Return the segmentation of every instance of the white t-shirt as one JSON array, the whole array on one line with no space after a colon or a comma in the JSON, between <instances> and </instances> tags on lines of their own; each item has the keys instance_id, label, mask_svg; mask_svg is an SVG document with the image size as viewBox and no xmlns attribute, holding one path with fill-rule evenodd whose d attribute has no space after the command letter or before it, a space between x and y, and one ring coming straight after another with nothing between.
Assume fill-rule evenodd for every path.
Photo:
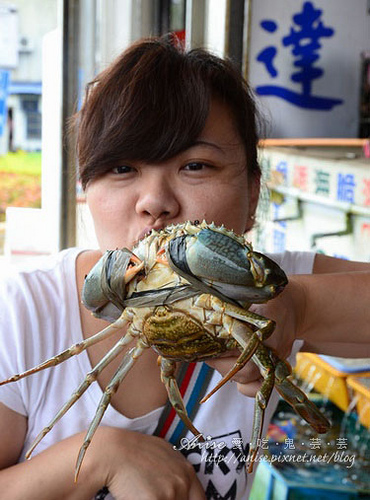
<instances>
[{"instance_id":1,"label":"white t-shirt","mask_svg":"<svg viewBox=\"0 0 370 500\"><path fill-rule=\"evenodd\" d=\"M3 352L0 358L0 381L30 368L83 340L79 311L79 301L75 276L75 261L80 250L74 248L63 251L41 268L17 273L0 283L0 343ZM193 448L190 442L193 436L183 433L183 452L193 464L209 498L247 499L254 475L246 475L243 462L237 459L239 446L245 446L250 441L254 407L254 399L243 396L238 392L236 384L228 383L199 408L194 420L195 425L205 436L210 436L218 445L217 450ZM24 460L25 453L37 435L50 421L91 369L90 359L85 351L55 367L40 372L17 382L0 387L0 401L13 410L28 417L28 429L20 460ZM76 433L86 430L95 412L102 395L101 387L97 383L91 385L89 389L44 438L35 450L35 454ZM154 433L164 408L159 408L139 418L129 419L109 405L102 422L106 426L119 427L148 434ZM286 252L272 257L288 274L312 273L314 254L305 252ZM184 398L187 404L193 398L204 370L203 363L196 363ZM278 401L278 396L274 391L265 414L265 431ZM170 440L179 430L179 422L176 416L164 436ZM215 371L211 376L209 387L213 387L221 377ZM300 344L296 343L294 351L299 350Z\"/></svg>"}]
</instances>

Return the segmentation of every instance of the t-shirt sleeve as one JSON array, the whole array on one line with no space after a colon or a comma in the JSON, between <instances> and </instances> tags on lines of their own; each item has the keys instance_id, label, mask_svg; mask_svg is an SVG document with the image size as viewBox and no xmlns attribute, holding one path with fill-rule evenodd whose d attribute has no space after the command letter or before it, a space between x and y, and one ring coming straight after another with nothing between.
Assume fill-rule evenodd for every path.
<instances>
[{"instance_id":1,"label":"t-shirt sleeve","mask_svg":"<svg viewBox=\"0 0 370 500\"><path fill-rule=\"evenodd\" d=\"M0 283L0 344L1 348L0 365L0 381L7 379L13 375L22 371L22 365L23 351L21 338L23 333L22 324L22 319L25 315L25 305L22 300L20 291L16 283L9 280L5 280ZM27 412L22 395L22 391L25 387L24 382L19 381L0 386L0 402L16 412L26 416Z\"/></svg>"},{"instance_id":2,"label":"t-shirt sleeve","mask_svg":"<svg viewBox=\"0 0 370 500\"><path fill-rule=\"evenodd\" d=\"M313 267L316 253L312 252L307 252L285 251L284 253L278 254L270 254L270 257L288 274L311 274L313 271Z\"/></svg>"}]
</instances>

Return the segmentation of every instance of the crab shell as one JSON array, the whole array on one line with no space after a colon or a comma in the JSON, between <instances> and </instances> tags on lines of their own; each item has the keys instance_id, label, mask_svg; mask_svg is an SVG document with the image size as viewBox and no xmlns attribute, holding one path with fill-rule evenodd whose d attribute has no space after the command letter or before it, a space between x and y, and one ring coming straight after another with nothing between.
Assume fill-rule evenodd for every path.
<instances>
[{"instance_id":1,"label":"crab shell","mask_svg":"<svg viewBox=\"0 0 370 500\"><path fill-rule=\"evenodd\" d=\"M240 236L222 226L207 224L204 220L200 225L189 222L169 226L160 231L153 231L135 245L132 252L126 248L106 252L86 278L83 290L82 298L84 305L100 318L112 321L116 320L127 305L144 306L173 302L184 295L174 293L169 297L165 291L171 287L185 287L189 297L200 292L210 293L228 302L241 304L246 308L252 303L264 303L278 295L284 288L288 281L284 271L271 259L265 255L254 251L250 243ZM154 281L151 275L150 284L151 290L146 290L139 301L139 293L143 291L143 283L145 276L149 276L157 262L157 255L164 251L171 269L169 273L162 269L163 275ZM125 275L133 255L143 262L143 273L126 282Z\"/></svg>"}]
</instances>

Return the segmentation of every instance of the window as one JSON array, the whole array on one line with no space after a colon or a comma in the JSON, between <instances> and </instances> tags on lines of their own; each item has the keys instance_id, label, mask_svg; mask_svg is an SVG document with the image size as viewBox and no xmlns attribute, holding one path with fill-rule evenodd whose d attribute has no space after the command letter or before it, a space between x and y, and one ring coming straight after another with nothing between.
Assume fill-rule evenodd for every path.
<instances>
[{"instance_id":1,"label":"window","mask_svg":"<svg viewBox=\"0 0 370 500\"><path fill-rule=\"evenodd\" d=\"M41 114L38 109L39 109L39 95L28 95L22 96L22 109L26 115L26 133L27 139L41 139Z\"/></svg>"}]
</instances>

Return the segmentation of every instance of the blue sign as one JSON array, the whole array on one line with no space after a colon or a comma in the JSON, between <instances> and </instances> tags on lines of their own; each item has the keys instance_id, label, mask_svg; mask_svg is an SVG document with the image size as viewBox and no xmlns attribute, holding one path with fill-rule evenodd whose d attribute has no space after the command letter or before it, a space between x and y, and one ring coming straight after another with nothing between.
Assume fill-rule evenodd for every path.
<instances>
[{"instance_id":1,"label":"blue sign","mask_svg":"<svg viewBox=\"0 0 370 500\"><path fill-rule=\"evenodd\" d=\"M323 10L315 8L313 2L305 1L301 11L293 14L290 32L281 38L281 45L285 48L290 48L294 68L290 80L301 87L300 93L293 89L277 85L261 85L256 87L256 92L260 95L279 97L298 107L316 110L330 110L335 106L343 103L343 100L334 98L314 95L312 91L313 81L323 77L325 70L315 65L320 59L321 39L333 37L335 31L332 27L326 26L322 20ZM266 71L272 79L277 78L279 71L275 64L275 58L279 49L274 45L269 45L257 55L256 60L265 66ZM270 35L278 32L279 27L277 22L272 19L261 20L260 27Z\"/></svg>"},{"instance_id":2,"label":"blue sign","mask_svg":"<svg viewBox=\"0 0 370 500\"><path fill-rule=\"evenodd\" d=\"M7 119L7 100L10 78L10 70L0 70L0 137L3 135Z\"/></svg>"},{"instance_id":3,"label":"blue sign","mask_svg":"<svg viewBox=\"0 0 370 500\"><path fill-rule=\"evenodd\" d=\"M353 203L355 202L355 189L356 185L355 178L354 174L343 174L339 173L337 180L337 200Z\"/></svg>"}]
</instances>

